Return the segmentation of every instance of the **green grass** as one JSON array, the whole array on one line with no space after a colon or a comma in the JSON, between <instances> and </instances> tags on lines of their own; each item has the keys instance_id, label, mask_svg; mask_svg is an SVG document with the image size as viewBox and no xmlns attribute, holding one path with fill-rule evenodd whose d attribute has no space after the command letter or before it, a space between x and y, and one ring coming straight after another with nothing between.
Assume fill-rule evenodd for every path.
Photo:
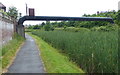
<instances>
[{"instance_id":1,"label":"green grass","mask_svg":"<svg viewBox=\"0 0 120 75\"><path fill-rule=\"evenodd\" d=\"M44 40L53 46L53 47L58 49L59 51L64 53L68 55L70 59L71 60L76 63L85 71L89 73L117 73L118 71L118 32L116 31L102 32L104 31L90 31L74 32L56 31L36 31L32 33L42 38Z\"/></svg>"},{"instance_id":2,"label":"green grass","mask_svg":"<svg viewBox=\"0 0 120 75\"><path fill-rule=\"evenodd\" d=\"M57 50L49 45L49 44L42 40L40 37L30 34L35 40L40 50L42 59L43 59L44 64L47 71L47 73L85 73L73 63L69 61L68 57L67 57L62 54L57 51L59 50Z\"/></svg>"},{"instance_id":3,"label":"green grass","mask_svg":"<svg viewBox=\"0 0 120 75\"><path fill-rule=\"evenodd\" d=\"M15 34L12 40L10 41L8 42L10 43L8 43L1 48L3 50L0 50L0 53L2 58L0 60L2 63L2 69L4 69L9 65L11 61L14 57L18 48L20 47L24 40L24 38L16 34Z\"/></svg>"}]
</instances>

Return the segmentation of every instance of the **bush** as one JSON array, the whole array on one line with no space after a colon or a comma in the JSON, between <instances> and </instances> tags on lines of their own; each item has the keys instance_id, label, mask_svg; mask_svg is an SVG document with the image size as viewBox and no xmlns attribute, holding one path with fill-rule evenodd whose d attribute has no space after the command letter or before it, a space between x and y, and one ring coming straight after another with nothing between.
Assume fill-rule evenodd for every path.
<instances>
[{"instance_id":1,"label":"bush","mask_svg":"<svg viewBox=\"0 0 120 75\"><path fill-rule=\"evenodd\" d=\"M53 31L54 29L54 27L50 25L45 25L44 28L45 31Z\"/></svg>"},{"instance_id":2,"label":"bush","mask_svg":"<svg viewBox=\"0 0 120 75\"><path fill-rule=\"evenodd\" d=\"M114 25L109 25L105 26L95 27L91 28L92 31L117 31L118 29L118 25L112 24Z\"/></svg>"},{"instance_id":3,"label":"bush","mask_svg":"<svg viewBox=\"0 0 120 75\"><path fill-rule=\"evenodd\" d=\"M39 25L35 25L34 27L33 25L33 29L40 29L40 26Z\"/></svg>"},{"instance_id":4,"label":"bush","mask_svg":"<svg viewBox=\"0 0 120 75\"><path fill-rule=\"evenodd\" d=\"M81 28L83 27L79 28L72 27L69 27L65 28L60 30L62 30L72 32L80 32L87 31L91 31L87 28Z\"/></svg>"}]
</instances>

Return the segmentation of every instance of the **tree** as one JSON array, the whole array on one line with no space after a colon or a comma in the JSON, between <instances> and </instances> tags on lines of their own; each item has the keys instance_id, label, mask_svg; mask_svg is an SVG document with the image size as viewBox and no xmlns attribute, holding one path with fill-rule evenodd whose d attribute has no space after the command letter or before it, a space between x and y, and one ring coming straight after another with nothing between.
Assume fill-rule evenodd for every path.
<instances>
[{"instance_id":1,"label":"tree","mask_svg":"<svg viewBox=\"0 0 120 75\"><path fill-rule=\"evenodd\" d=\"M83 17L87 17L87 14L84 14Z\"/></svg>"},{"instance_id":2,"label":"tree","mask_svg":"<svg viewBox=\"0 0 120 75\"><path fill-rule=\"evenodd\" d=\"M13 7L9 7L8 12L7 12L10 17L16 19L17 19L18 15L18 11L16 7L12 6Z\"/></svg>"},{"instance_id":3,"label":"tree","mask_svg":"<svg viewBox=\"0 0 120 75\"><path fill-rule=\"evenodd\" d=\"M40 26L39 25L35 25L34 27L33 25L33 29L40 29Z\"/></svg>"},{"instance_id":4,"label":"tree","mask_svg":"<svg viewBox=\"0 0 120 75\"><path fill-rule=\"evenodd\" d=\"M69 23L69 27L70 26L74 27L75 25L75 21L69 21L68 25Z\"/></svg>"},{"instance_id":5,"label":"tree","mask_svg":"<svg viewBox=\"0 0 120 75\"><path fill-rule=\"evenodd\" d=\"M45 25L44 27L45 31L50 31L50 25Z\"/></svg>"},{"instance_id":6,"label":"tree","mask_svg":"<svg viewBox=\"0 0 120 75\"><path fill-rule=\"evenodd\" d=\"M28 29L33 29L33 26L30 25L29 24Z\"/></svg>"},{"instance_id":7,"label":"tree","mask_svg":"<svg viewBox=\"0 0 120 75\"><path fill-rule=\"evenodd\" d=\"M50 21L48 21L47 20L46 25L51 25Z\"/></svg>"},{"instance_id":8,"label":"tree","mask_svg":"<svg viewBox=\"0 0 120 75\"><path fill-rule=\"evenodd\" d=\"M43 21L41 25L43 27L45 24Z\"/></svg>"}]
</instances>

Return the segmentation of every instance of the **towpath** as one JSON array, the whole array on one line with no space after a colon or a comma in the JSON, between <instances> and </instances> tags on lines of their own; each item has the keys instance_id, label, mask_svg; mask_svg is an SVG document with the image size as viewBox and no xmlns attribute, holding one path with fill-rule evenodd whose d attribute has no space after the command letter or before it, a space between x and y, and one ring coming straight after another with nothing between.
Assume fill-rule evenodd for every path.
<instances>
[{"instance_id":1,"label":"towpath","mask_svg":"<svg viewBox=\"0 0 120 75\"><path fill-rule=\"evenodd\" d=\"M21 48L19 52L18 52L16 57L13 63L8 69L8 73L45 73L42 61L40 55L39 49L38 49L36 44L35 43L34 39L30 36L26 34L26 40L24 44Z\"/></svg>"}]
</instances>

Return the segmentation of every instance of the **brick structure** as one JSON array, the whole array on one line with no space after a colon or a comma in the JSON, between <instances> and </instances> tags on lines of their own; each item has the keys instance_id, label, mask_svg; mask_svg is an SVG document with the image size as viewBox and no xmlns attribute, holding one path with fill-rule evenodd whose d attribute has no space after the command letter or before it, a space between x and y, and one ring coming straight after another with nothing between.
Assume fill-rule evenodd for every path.
<instances>
[{"instance_id":1,"label":"brick structure","mask_svg":"<svg viewBox=\"0 0 120 75\"><path fill-rule=\"evenodd\" d=\"M29 16L35 16L35 13L34 8L29 8Z\"/></svg>"}]
</instances>

